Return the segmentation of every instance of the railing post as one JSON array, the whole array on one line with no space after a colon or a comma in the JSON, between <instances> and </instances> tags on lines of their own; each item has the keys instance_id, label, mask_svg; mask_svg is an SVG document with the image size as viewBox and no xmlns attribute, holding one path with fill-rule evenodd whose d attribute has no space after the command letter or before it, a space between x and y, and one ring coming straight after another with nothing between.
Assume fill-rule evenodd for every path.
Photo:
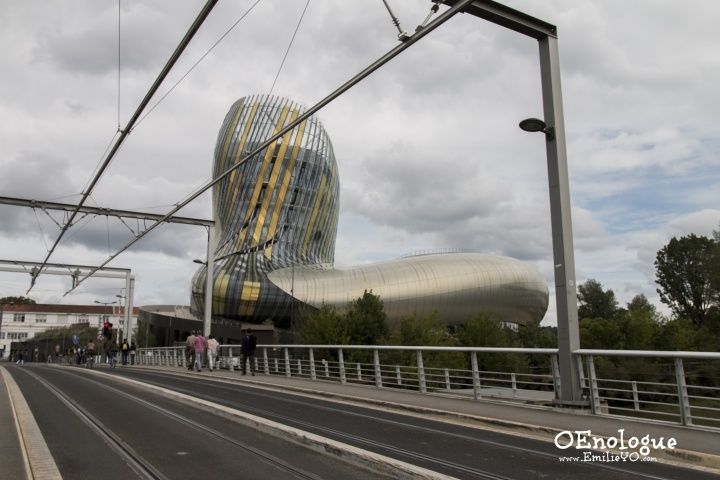
<instances>
[{"instance_id":1,"label":"railing post","mask_svg":"<svg viewBox=\"0 0 720 480\"><path fill-rule=\"evenodd\" d=\"M562 389L560 372L559 367L558 359L556 355L551 355L551 366L553 379L554 393L554 398L557 400L561 398L561 393Z\"/></svg>"},{"instance_id":2,"label":"railing post","mask_svg":"<svg viewBox=\"0 0 720 480\"><path fill-rule=\"evenodd\" d=\"M265 375L269 375L270 374L269 369L269 364L267 348L263 348L264 371Z\"/></svg>"},{"instance_id":3,"label":"railing post","mask_svg":"<svg viewBox=\"0 0 720 480\"><path fill-rule=\"evenodd\" d=\"M417 365L419 388L421 393L426 393L427 389L425 376L423 360L422 355L422 351L418 349L417 354Z\"/></svg>"},{"instance_id":4,"label":"railing post","mask_svg":"<svg viewBox=\"0 0 720 480\"><path fill-rule=\"evenodd\" d=\"M289 350L286 346L284 349L285 369L285 373L286 377L291 377L291 367L289 354Z\"/></svg>"},{"instance_id":5,"label":"railing post","mask_svg":"<svg viewBox=\"0 0 720 480\"><path fill-rule=\"evenodd\" d=\"M309 351L310 372L310 375L312 380L316 380L316 370L314 356L314 352L312 348L310 348Z\"/></svg>"},{"instance_id":6,"label":"railing post","mask_svg":"<svg viewBox=\"0 0 720 480\"><path fill-rule=\"evenodd\" d=\"M396 370L397 385L402 385L402 383L401 370L399 365L396 365L395 371Z\"/></svg>"},{"instance_id":7,"label":"railing post","mask_svg":"<svg viewBox=\"0 0 720 480\"><path fill-rule=\"evenodd\" d=\"M276 356L274 359L274 370L277 375L279 372L279 366L278 359Z\"/></svg>"},{"instance_id":8,"label":"railing post","mask_svg":"<svg viewBox=\"0 0 720 480\"><path fill-rule=\"evenodd\" d=\"M638 391L637 387L637 383L636 381L632 381L632 387L633 399L634 407L635 411L639 411L640 409Z\"/></svg>"},{"instance_id":9,"label":"railing post","mask_svg":"<svg viewBox=\"0 0 720 480\"><path fill-rule=\"evenodd\" d=\"M181 366L183 367L187 367L186 362L186 356L184 347L181 351Z\"/></svg>"},{"instance_id":10,"label":"railing post","mask_svg":"<svg viewBox=\"0 0 720 480\"><path fill-rule=\"evenodd\" d=\"M450 369L446 368L444 370L445 382L446 388L449 392L451 389L450 378L449 374L449 370Z\"/></svg>"},{"instance_id":11,"label":"railing post","mask_svg":"<svg viewBox=\"0 0 720 480\"><path fill-rule=\"evenodd\" d=\"M362 382L362 373L361 364L359 363L356 364L357 372L357 377L358 381Z\"/></svg>"},{"instance_id":12,"label":"railing post","mask_svg":"<svg viewBox=\"0 0 720 480\"><path fill-rule=\"evenodd\" d=\"M229 347L228 351L229 363L229 369L231 372L234 371L233 351L232 347Z\"/></svg>"},{"instance_id":13,"label":"railing post","mask_svg":"<svg viewBox=\"0 0 720 480\"><path fill-rule=\"evenodd\" d=\"M480 391L481 385L477 358L477 354L474 350L471 354L472 380L473 378L473 391L474 399L479 399L481 396Z\"/></svg>"},{"instance_id":14,"label":"railing post","mask_svg":"<svg viewBox=\"0 0 720 480\"><path fill-rule=\"evenodd\" d=\"M682 358L675 358L675 368L677 388L680 412L682 425L687 426L692 425L692 418L685 376Z\"/></svg>"},{"instance_id":15,"label":"railing post","mask_svg":"<svg viewBox=\"0 0 720 480\"><path fill-rule=\"evenodd\" d=\"M259 372L258 361L258 357L254 356L256 357L253 357L254 363L254 371L255 371Z\"/></svg>"},{"instance_id":16,"label":"railing post","mask_svg":"<svg viewBox=\"0 0 720 480\"><path fill-rule=\"evenodd\" d=\"M342 384L346 384L346 375L344 361L343 353L342 349L338 349L339 359L339 368L340 380Z\"/></svg>"},{"instance_id":17,"label":"railing post","mask_svg":"<svg viewBox=\"0 0 720 480\"><path fill-rule=\"evenodd\" d=\"M513 373L511 373L511 386L512 384L513 397L516 397L517 395L517 388L516 375L513 371Z\"/></svg>"},{"instance_id":18,"label":"railing post","mask_svg":"<svg viewBox=\"0 0 720 480\"><path fill-rule=\"evenodd\" d=\"M587 360L589 380L590 383L589 388L591 396L591 409L592 413L596 415L601 413L601 408L599 394L598 383L595 371L593 355L588 355Z\"/></svg>"},{"instance_id":19,"label":"railing post","mask_svg":"<svg viewBox=\"0 0 720 480\"><path fill-rule=\"evenodd\" d=\"M586 379L584 374L584 370L581 357L579 355L575 355L575 359L577 363L577 368L579 376L580 384L580 388L583 389L586 387Z\"/></svg>"},{"instance_id":20,"label":"railing post","mask_svg":"<svg viewBox=\"0 0 720 480\"><path fill-rule=\"evenodd\" d=\"M302 362L300 358L298 358L297 361L297 366L298 376L302 376L303 374L302 366Z\"/></svg>"},{"instance_id":21,"label":"railing post","mask_svg":"<svg viewBox=\"0 0 720 480\"><path fill-rule=\"evenodd\" d=\"M326 359L323 359L322 362L324 369L325 377L328 378L329 378L330 374L329 373L329 367L328 363Z\"/></svg>"},{"instance_id":22,"label":"railing post","mask_svg":"<svg viewBox=\"0 0 720 480\"><path fill-rule=\"evenodd\" d=\"M376 348L373 351L373 359L375 375L375 383L377 388L382 388L382 373L379 358L379 352Z\"/></svg>"}]
</instances>

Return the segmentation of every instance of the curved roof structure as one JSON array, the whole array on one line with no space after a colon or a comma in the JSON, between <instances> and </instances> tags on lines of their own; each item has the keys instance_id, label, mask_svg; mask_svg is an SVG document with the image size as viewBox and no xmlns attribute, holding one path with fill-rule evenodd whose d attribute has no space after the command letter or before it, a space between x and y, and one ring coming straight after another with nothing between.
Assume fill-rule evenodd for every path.
<instances>
[{"instance_id":1,"label":"curved roof structure","mask_svg":"<svg viewBox=\"0 0 720 480\"><path fill-rule=\"evenodd\" d=\"M538 271L524 263L511 258L473 253L448 253L423 255L350 268L343 270L320 265L290 267L270 272L269 279L289 295L292 290L296 299L317 308L324 304L333 305L340 313L346 309L349 302L363 295L364 290L371 291L382 299L387 317L391 320L412 314L427 315L436 311L445 324L463 323L481 313L488 313L508 322L525 323L541 320L548 307L548 288Z\"/></svg>"},{"instance_id":2,"label":"curved roof structure","mask_svg":"<svg viewBox=\"0 0 720 480\"><path fill-rule=\"evenodd\" d=\"M341 313L351 301L370 289L383 300L388 318L394 319L415 313L422 315L436 311L447 324L461 323L480 313L489 313L504 321L522 323L541 320L549 304L547 287L537 271L522 262L505 257L468 253L436 254L412 257L342 270L332 268L339 211L339 182L337 166L330 139L318 119L313 116L248 160L224 180L213 187L213 204L218 242L214 253L213 316L258 324L270 319L281 328L289 325L298 300L311 307L319 307L324 303L334 305ZM291 100L275 96L255 95L242 98L233 104L226 116L217 138L213 171L215 178L304 112L304 108ZM193 277L191 309L195 314L204 311L206 267L201 267Z\"/></svg>"}]
</instances>

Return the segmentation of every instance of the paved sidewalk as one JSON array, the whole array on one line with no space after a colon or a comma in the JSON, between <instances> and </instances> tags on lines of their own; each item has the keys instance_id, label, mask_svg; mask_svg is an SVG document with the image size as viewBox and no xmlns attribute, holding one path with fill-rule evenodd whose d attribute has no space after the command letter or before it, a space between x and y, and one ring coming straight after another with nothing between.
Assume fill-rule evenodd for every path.
<instances>
[{"instance_id":1,"label":"paved sidewalk","mask_svg":"<svg viewBox=\"0 0 720 480\"><path fill-rule=\"evenodd\" d=\"M244 376L236 371L193 372L183 368L136 366L130 368L150 368L176 372L194 376L221 378L259 386L279 388L309 394L315 394L323 398L366 403L431 415L435 414L448 418L453 418L481 426L506 430L511 433L536 436L552 441L557 433L567 430L574 431L592 431L593 435L619 438L621 428L626 441L633 436L641 438L647 435L654 439L664 438L666 445L669 438L675 438L677 442L676 450L679 455L664 456L667 458L676 458L678 462L720 468L720 432L651 421L609 416L595 416L586 411L547 408L492 400L477 400L451 397L440 394L423 394L411 391L354 384L341 384L337 382L261 374ZM697 452L697 458L690 458Z\"/></svg>"},{"instance_id":2,"label":"paved sidewalk","mask_svg":"<svg viewBox=\"0 0 720 480\"><path fill-rule=\"evenodd\" d=\"M22 479L26 478L26 469L24 461L24 455L20 444L15 417L9 395L9 390L3 375L0 371L0 423L3 427L0 436L0 465L2 465L1 473L4 478ZM8 365L4 361L1 365Z\"/></svg>"}]
</instances>

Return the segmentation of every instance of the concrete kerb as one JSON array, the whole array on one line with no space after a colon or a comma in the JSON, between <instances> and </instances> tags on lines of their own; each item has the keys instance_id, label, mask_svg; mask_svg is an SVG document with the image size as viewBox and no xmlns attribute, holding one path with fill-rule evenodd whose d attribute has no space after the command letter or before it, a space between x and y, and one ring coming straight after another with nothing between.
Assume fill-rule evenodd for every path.
<instances>
[{"instance_id":1,"label":"concrete kerb","mask_svg":"<svg viewBox=\"0 0 720 480\"><path fill-rule=\"evenodd\" d=\"M30 409L20 389L14 379L4 367L0 367L0 372L7 388L22 452L25 465L27 478L37 480L63 480L59 470Z\"/></svg>"},{"instance_id":2,"label":"concrete kerb","mask_svg":"<svg viewBox=\"0 0 720 480\"><path fill-rule=\"evenodd\" d=\"M315 396L325 400L337 399L343 402L363 405L367 404L390 409L400 412L408 412L426 415L435 415L439 417L456 420L463 425L483 429L487 429L511 435L526 437L530 436L536 440L552 442L556 435L564 431L564 429L518 422L510 420L494 418L421 406L404 404L319 390L262 381L256 381L250 378L214 374L203 378L221 379L233 383L247 383L259 388L274 389L289 391ZM653 456L660 462L665 464L687 468L691 468L716 474L720 473L720 456L708 453L679 449L663 450L653 452ZM164 368L141 366L142 369L157 370L183 376L196 376L195 372L175 371ZM607 449L616 454L623 453L619 450ZM606 439L610 437L601 437Z\"/></svg>"},{"instance_id":3,"label":"concrete kerb","mask_svg":"<svg viewBox=\"0 0 720 480\"><path fill-rule=\"evenodd\" d=\"M148 390L151 390L165 397L226 417L257 430L311 449L320 453L333 456L341 460L382 475L388 475L398 479L437 480L451 480L455 478L436 472L324 437L244 412L178 392L116 375L111 378ZM95 370L86 370L94 375L107 376L103 372Z\"/></svg>"}]
</instances>

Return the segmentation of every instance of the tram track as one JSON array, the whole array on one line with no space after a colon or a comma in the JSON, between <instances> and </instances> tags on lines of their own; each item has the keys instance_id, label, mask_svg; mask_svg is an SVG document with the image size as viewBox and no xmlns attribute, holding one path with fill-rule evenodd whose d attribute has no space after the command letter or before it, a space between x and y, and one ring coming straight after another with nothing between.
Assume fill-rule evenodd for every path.
<instances>
[{"instance_id":1,"label":"tram track","mask_svg":"<svg viewBox=\"0 0 720 480\"><path fill-rule=\"evenodd\" d=\"M280 414L278 412L249 405L230 400L224 397L165 383L143 379L142 382L162 388L168 389L230 407L265 418L283 422L288 425L311 431L368 448L380 453L385 452L407 461L424 463L427 468L436 469L441 466L467 479L469 474L474 478L494 480L510 480L514 478L429 455L416 452L358 435ZM284 399L285 402L294 403L301 407L309 407L357 417L364 421L374 421L429 433L448 436L489 446L507 449L557 462L557 454L506 443L494 441L425 426L324 406L296 400ZM609 473L624 474L631 478L640 478L650 480L667 480L672 477L661 476L600 463L574 465L579 469L588 471L592 468L601 468ZM217 383L217 380L190 379L180 374L171 374L175 379L204 389ZM143 375L166 380L168 374L143 371ZM223 381L222 386L242 387L238 383ZM262 397L262 393L253 393ZM515 477L519 479L528 477Z\"/></svg>"},{"instance_id":2,"label":"tram track","mask_svg":"<svg viewBox=\"0 0 720 480\"><path fill-rule=\"evenodd\" d=\"M102 388L111 393L132 401L179 423L186 425L194 430L221 440L225 444L236 448L247 454L251 455L273 468L281 470L293 477L302 480L323 480L320 476L297 467L276 456L254 447L243 441L218 431L147 400L143 399L102 382L88 377L75 369L54 369L55 372L83 380L92 384L94 388ZM25 369L24 372L50 391L57 398L74 414L105 442L113 451L119 455L140 478L145 479L170 480L141 455L125 442L101 421L63 392L49 380Z\"/></svg>"},{"instance_id":3,"label":"tram track","mask_svg":"<svg viewBox=\"0 0 720 480\"><path fill-rule=\"evenodd\" d=\"M79 406L67 395L61 391L53 384L30 370L27 369L22 371L31 377L38 383L46 388L57 398L74 414L107 444L108 447L122 458L127 464L140 478L150 480L170 480L160 472L149 462L109 429L97 418L91 414L85 409Z\"/></svg>"}]
</instances>

